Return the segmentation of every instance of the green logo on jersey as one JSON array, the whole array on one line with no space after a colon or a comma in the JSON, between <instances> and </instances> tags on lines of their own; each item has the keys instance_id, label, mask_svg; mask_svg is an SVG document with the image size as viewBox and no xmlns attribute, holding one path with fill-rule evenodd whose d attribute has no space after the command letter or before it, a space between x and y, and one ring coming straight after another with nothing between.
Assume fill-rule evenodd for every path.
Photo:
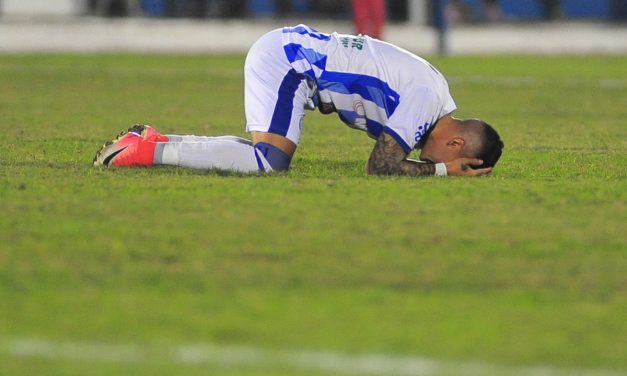
<instances>
[{"instance_id":1,"label":"green logo on jersey","mask_svg":"<svg viewBox=\"0 0 627 376\"><path fill-rule=\"evenodd\" d=\"M352 37L347 37L349 36L340 38L340 41L342 45L346 48L355 48L359 50L363 50L364 41L366 40L362 37L358 36Z\"/></svg>"}]
</instances>

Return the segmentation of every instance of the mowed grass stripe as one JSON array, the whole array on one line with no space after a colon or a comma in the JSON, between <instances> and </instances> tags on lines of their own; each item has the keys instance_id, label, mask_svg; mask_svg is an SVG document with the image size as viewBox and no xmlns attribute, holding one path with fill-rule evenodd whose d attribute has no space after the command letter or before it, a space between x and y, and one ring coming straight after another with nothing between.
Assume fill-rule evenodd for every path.
<instances>
[{"instance_id":1,"label":"mowed grass stripe","mask_svg":"<svg viewBox=\"0 0 627 376\"><path fill-rule=\"evenodd\" d=\"M273 350L248 346L229 346L210 344L195 344L172 346L151 346L128 344L121 345L85 342L59 342L30 338L21 339L0 339L0 351L6 355L19 358L41 358L53 361L69 361L82 362L87 361L111 363L172 363L190 366L206 365L225 367L242 367L283 368L357 375L386 375L395 376L416 375L427 376L450 375L479 376L565 376L569 375L590 376L625 376L627 372L597 369L565 369L546 366L517 367L477 362L460 362L444 361L418 356L397 356L386 354L350 354L324 350Z\"/></svg>"}]
</instances>

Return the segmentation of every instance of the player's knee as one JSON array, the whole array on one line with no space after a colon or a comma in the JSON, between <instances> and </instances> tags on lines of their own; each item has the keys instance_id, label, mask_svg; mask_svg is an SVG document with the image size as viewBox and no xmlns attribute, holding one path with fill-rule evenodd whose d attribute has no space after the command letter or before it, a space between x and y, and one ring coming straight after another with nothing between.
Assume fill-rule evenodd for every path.
<instances>
[{"instance_id":1,"label":"player's knee","mask_svg":"<svg viewBox=\"0 0 627 376\"><path fill-rule=\"evenodd\" d=\"M274 171L286 171L289 169L291 158L288 154L276 147L268 143L264 142L257 142L254 146L266 160L270 166Z\"/></svg>"}]
</instances>

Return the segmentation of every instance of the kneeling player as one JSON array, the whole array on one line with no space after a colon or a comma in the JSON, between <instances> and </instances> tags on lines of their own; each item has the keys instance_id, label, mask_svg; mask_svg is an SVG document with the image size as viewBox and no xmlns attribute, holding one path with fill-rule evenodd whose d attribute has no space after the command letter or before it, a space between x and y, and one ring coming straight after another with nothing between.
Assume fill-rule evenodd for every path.
<instances>
[{"instance_id":1,"label":"kneeling player","mask_svg":"<svg viewBox=\"0 0 627 376\"><path fill-rule=\"evenodd\" d=\"M489 173L500 157L503 144L497 132L485 122L476 119L460 120L451 116L456 106L449 92L448 84L442 74L425 60L391 44L365 36L320 33L304 25L273 30L263 36L250 49L245 62L245 108L248 132L252 133L252 141L233 136L220 137L163 135L149 126L136 125L100 150L93 161L96 166L121 166L170 165L206 169L212 168L243 172L286 171L299 142L305 111L317 109L326 114L336 112L344 123L365 133L377 140L365 168L369 174L390 175L483 175ZM406 159L413 148L421 148L420 161Z\"/></svg>"}]
</instances>

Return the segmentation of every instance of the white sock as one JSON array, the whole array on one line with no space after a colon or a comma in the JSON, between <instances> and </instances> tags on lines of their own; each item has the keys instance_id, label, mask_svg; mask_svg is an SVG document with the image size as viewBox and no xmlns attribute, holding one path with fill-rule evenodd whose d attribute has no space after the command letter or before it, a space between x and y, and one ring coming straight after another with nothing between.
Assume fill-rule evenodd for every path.
<instances>
[{"instance_id":1,"label":"white sock","mask_svg":"<svg viewBox=\"0 0 627 376\"><path fill-rule=\"evenodd\" d=\"M207 136L185 135L166 135L169 139L170 142L198 142L203 141L226 140L230 140L252 145L252 141L239 137L230 135L218 136Z\"/></svg>"},{"instance_id":2,"label":"white sock","mask_svg":"<svg viewBox=\"0 0 627 376\"><path fill-rule=\"evenodd\" d=\"M263 171L271 171L272 169L264 156L255 149L250 141L234 136L211 137L205 136L184 136L168 135L170 141L156 144L154 164L172 165L200 169L217 169L248 173L261 171L259 167L259 162L263 167Z\"/></svg>"}]
</instances>

